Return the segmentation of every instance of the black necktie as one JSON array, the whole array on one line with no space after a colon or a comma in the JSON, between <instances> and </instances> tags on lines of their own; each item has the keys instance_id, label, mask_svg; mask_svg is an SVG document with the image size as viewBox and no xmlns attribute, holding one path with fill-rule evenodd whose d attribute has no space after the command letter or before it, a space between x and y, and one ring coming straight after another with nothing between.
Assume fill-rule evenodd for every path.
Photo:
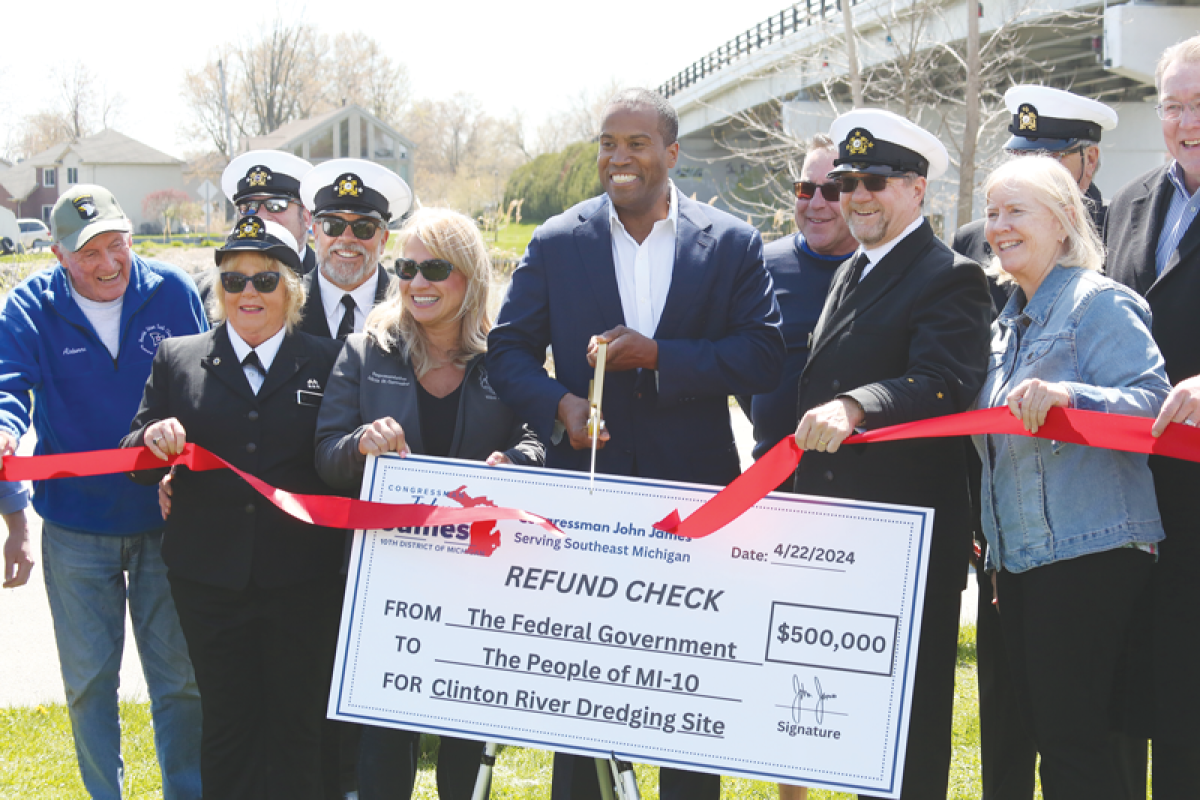
<instances>
[{"instance_id":1,"label":"black necktie","mask_svg":"<svg viewBox=\"0 0 1200 800\"><path fill-rule=\"evenodd\" d=\"M850 271L848 278L843 288L839 302L839 307L843 304L848 296L860 282L863 273L865 269L870 262L865 253L859 253L852 265Z\"/></svg>"},{"instance_id":2,"label":"black necktie","mask_svg":"<svg viewBox=\"0 0 1200 800\"><path fill-rule=\"evenodd\" d=\"M256 352L252 349L241 362L244 369L248 367L254 370L265 380L266 374L266 370L262 364ZM257 390L254 391L257 395Z\"/></svg>"},{"instance_id":3,"label":"black necktie","mask_svg":"<svg viewBox=\"0 0 1200 800\"><path fill-rule=\"evenodd\" d=\"M345 312L341 320L337 331L336 338L340 340L345 340L350 334L354 332L355 310L355 302L350 294L344 294L341 303L345 307Z\"/></svg>"}]
</instances>

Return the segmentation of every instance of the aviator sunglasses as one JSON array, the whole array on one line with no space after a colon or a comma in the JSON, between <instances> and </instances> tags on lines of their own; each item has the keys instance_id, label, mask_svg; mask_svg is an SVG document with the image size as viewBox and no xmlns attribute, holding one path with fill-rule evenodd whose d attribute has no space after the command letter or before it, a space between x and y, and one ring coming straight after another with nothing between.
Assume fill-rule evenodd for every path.
<instances>
[{"instance_id":1,"label":"aviator sunglasses","mask_svg":"<svg viewBox=\"0 0 1200 800\"><path fill-rule=\"evenodd\" d=\"M839 176L838 181L841 192L847 194L853 194L855 191L860 181L868 192L875 193L883 191L887 186L889 176L877 175L867 175L862 177L850 176Z\"/></svg>"},{"instance_id":2,"label":"aviator sunglasses","mask_svg":"<svg viewBox=\"0 0 1200 800\"><path fill-rule=\"evenodd\" d=\"M255 199L247 200L237 203L237 209L242 216L256 214L260 208L264 208L271 213L280 213L286 210L291 201L284 198L272 198Z\"/></svg>"},{"instance_id":3,"label":"aviator sunglasses","mask_svg":"<svg viewBox=\"0 0 1200 800\"><path fill-rule=\"evenodd\" d=\"M341 236L348 225L357 239L362 240L369 240L373 238L381 225L376 221L371 219L359 219L352 222L338 217L328 216L319 219L324 233L328 236L336 238Z\"/></svg>"},{"instance_id":4,"label":"aviator sunglasses","mask_svg":"<svg viewBox=\"0 0 1200 800\"><path fill-rule=\"evenodd\" d=\"M797 199L812 199L819 190L826 201L831 203L838 202L841 189L839 183L835 181L819 184L809 181L794 181L794 190Z\"/></svg>"},{"instance_id":5,"label":"aviator sunglasses","mask_svg":"<svg viewBox=\"0 0 1200 800\"><path fill-rule=\"evenodd\" d=\"M281 276L279 271L261 272L251 276L236 272L220 272L220 279L224 291L234 294L243 292L248 282L252 283L256 291L262 294L272 293L278 287Z\"/></svg>"},{"instance_id":6,"label":"aviator sunglasses","mask_svg":"<svg viewBox=\"0 0 1200 800\"><path fill-rule=\"evenodd\" d=\"M408 281L414 279L419 271L428 282L440 282L448 278L454 268L452 263L443 259L431 259L421 262L417 262L411 259L400 257L395 260L395 270L400 279Z\"/></svg>"}]
</instances>

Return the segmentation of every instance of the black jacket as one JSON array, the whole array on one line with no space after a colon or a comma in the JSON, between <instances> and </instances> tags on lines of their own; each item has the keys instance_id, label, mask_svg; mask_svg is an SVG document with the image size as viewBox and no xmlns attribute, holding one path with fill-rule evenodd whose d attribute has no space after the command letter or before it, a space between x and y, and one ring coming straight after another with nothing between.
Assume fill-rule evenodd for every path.
<instances>
[{"instance_id":1,"label":"black jacket","mask_svg":"<svg viewBox=\"0 0 1200 800\"><path fill-rule=\"evenodd\" d=\"M252 392L223 324L204 334L165 340L157 352L138 412L122 447L142 446L145 428L154 421L178 417L189 439L277 488L304 494L331 494L314 468L314 439L319 401L342 343L298 332L286 335L258 396ZM342 562L343 531L304 524L279 510L229 469L193 472L179 468L173 482L172 513L166 522L162 555L171 573L199 583L233 589L242 589L252 581L261 587L278 587L337 576ZM149 470L133 476L143 482L158 481L162 470Z\"/></svg>"},{"instance_id":2,"label":"black jacket","mask_svg":"<svg viewBox=\"0 0 1200 800\"><path fill-rule=\"evenodd\" d=\"M862 426L871 429L966 411L974 401L986 374L991 305L986 280L979 265L953 253L935 237L927 222L904 239L864 278L840 307L834 307L849 276L852 260L842 264L833 280L822 316L816 328L810 357L800 379L798 416L843 394L856 399L867 414ZM931 507L936 509L929 575L930 591L965 586L972 523L965 446L959 438L844 446L836 453L806 452L796 473L795 491L799 493Z\"/></svg>"},{"instance_id":3,"label":"black jacket","mask_svg":"<svg viewBox=\"0 0 1200 800\"><path fill-rule=\"evenodd\" d=\"M318 472L331 487L358 493L366 458L357 448L362 429L377 419L390 416L399 423L405 434L405 440L412 453L423 454L416 379L411 363L396 352L386 353L364 333L349 336L329 380L316 431ZM515 464L544 464L545 449L532 431L493 392L481 354L467 363L449 457L483 461L494 451L504 452Z\"/></svg>"}]
</instances>

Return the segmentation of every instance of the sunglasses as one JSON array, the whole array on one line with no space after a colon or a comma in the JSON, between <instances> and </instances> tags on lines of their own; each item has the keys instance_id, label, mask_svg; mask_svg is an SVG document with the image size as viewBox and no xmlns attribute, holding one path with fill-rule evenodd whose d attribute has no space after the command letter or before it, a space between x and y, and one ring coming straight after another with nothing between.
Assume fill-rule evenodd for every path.
<instances>
[{"instance_id":1,"label":"sunglasses","mask_svg":"<svg viewBox=\"0 0 1200 800\"><path fill-rule=\"evenodd\" d=\"M400 279L408 281L414 279L419 271L428 282L439 282L448 278L454 268L452 263L443 259L431 259L419 263L411 259L400 257L395 260L395 270Z\"/></svg>"},{"instance_id":2,"label":"sunglasses","mask_svg":"<svg viewBox=\"0 0 1200 800\"><path fill-rule=\"evenodd\" d=\"M836 182L830 182L819 184L809 181L794 181L794 190L797 199L812 199L818 190L827 202L838 202L840 194L840 185Z\"/></svg>"},{"instance_id":3,"label":"sunglasses","mask_svg":"<svg viewBox=\"0 0 1200 800\"><path fill-rule=\"evenodd\" d=\"M887 186L889 176L873 175L862 176L864 177L844 176L838 178L841 192L847 194L854 194L860 181L868 192L877 193L883 191Z\"/></svg>"},{"instance_id":4,"label":"sunglasses","mask_svg":"<svg viewBox=\"0 0 1200 800\"><path fill-rule=\"evenodd\" d=\"M322 229L326 235L335 238L340 237L349 225L355 237L360 240L369 240L373 238L380 227L380 223L371 219L359 219L351 222L341 218L329 216L320 218Z\"/></svg>"},{"instance_id":5,"label":"sunglasses","mask_svg":"<svg viewBox=\"0 0 1200 800\"><path fill-rule=\"evenodd\" d=\"M234 294L243 292L248 282L252 283L256 291L262 294L267 294L275 291L279 284L281 276L279 271L261 272L251 276L236 272L220 272L221 285L225 291Z\"/></svg>"},{"instance_id":6,"label":"sunglasses","mask_svg":"<svg viewBox=\"0 0 1200 800\"><path fill-rule=\"evenodd\" d=\"M291 201L284 198L271 198L246 200L238 203L237 208L242 216L256 214L260 208L264 208L271 213L281 213L287 209Z\"/></svg>"}]
</instances>

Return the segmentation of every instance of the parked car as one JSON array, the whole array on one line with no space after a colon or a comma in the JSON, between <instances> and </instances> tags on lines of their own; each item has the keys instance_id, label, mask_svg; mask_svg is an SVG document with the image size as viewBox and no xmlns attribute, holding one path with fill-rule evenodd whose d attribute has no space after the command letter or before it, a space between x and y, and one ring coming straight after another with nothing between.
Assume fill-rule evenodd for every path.
<instances>
[{"instance_id":1,"label":"parked car","mask_svg":"<svg viewBox=\"0 0 1200 800\"><path fill-rule=\"evenodd\" d=\"M38 219L29 218L17 219L20 230L21 244L26 251L43 246L49 246L52 242L51 232L44 222Z\"/></svg>"},{"instance_id":2,"label":"parked car","mask_svg":"<svg viewBox=\"0 0 1200 800\"><path fill-rule=\"evenodd\" d=\"M20 245L21 239L21 231L14 214L8 209L0 207L0 255L9 255L16 251Z\"/></svg>"}]
</instances>

